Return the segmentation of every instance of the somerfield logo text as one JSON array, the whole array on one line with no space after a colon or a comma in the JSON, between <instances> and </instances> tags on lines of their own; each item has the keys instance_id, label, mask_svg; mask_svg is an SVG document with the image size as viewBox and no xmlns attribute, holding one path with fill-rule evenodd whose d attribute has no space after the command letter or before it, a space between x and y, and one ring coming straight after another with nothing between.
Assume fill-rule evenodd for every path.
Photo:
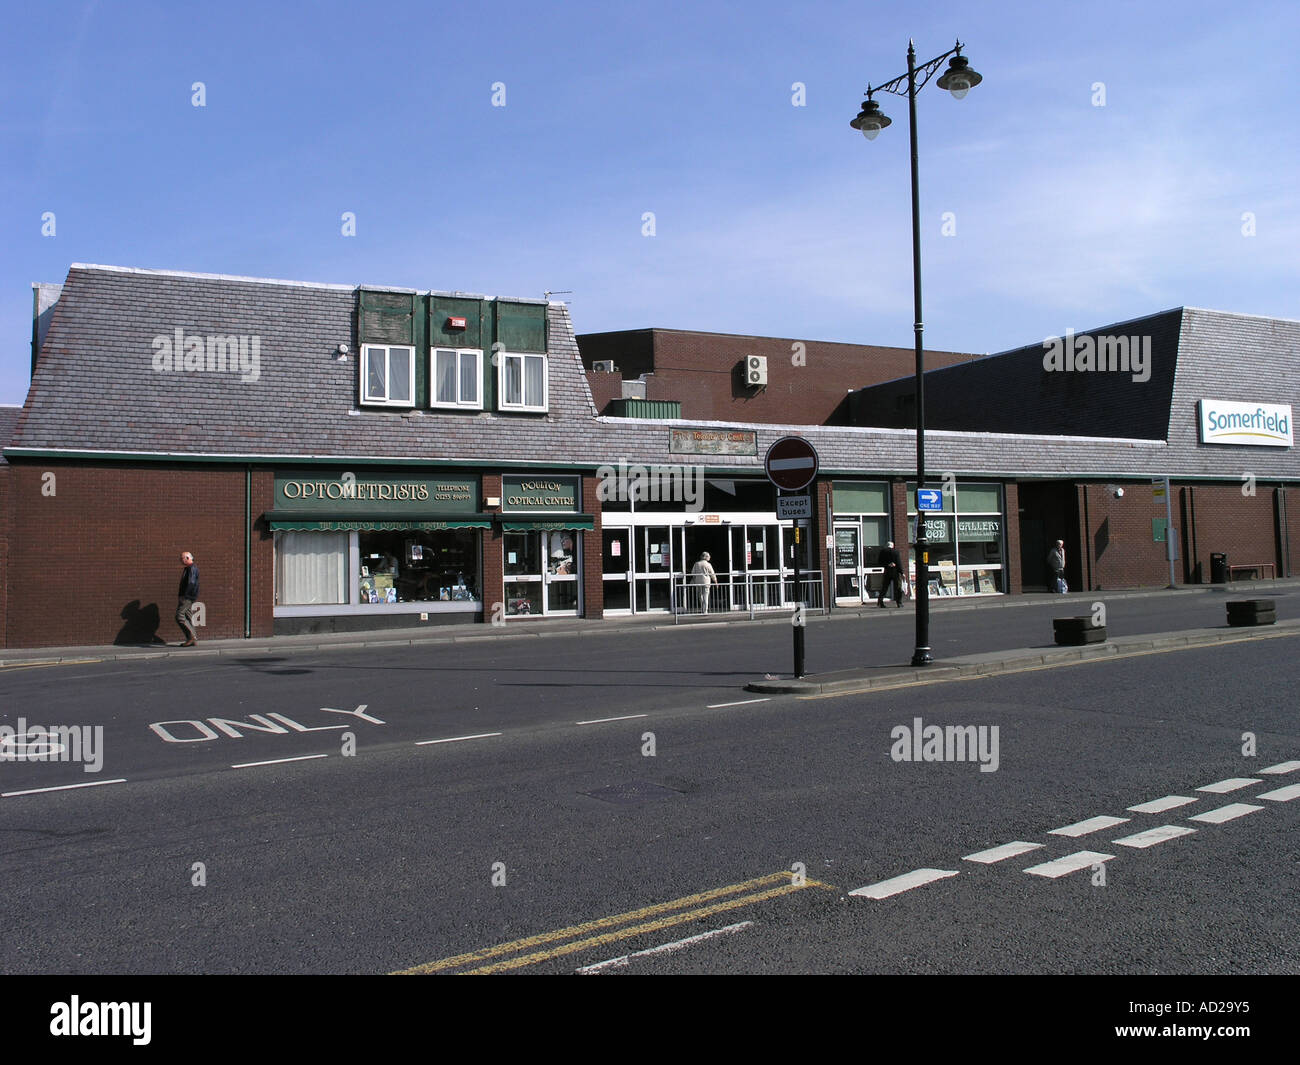
<instances>
[{"instance_id":1,"label":"somerfield logo text","mask_svg":"<svg viewBox=\"0 0 1300 1065\"><path fill-rule=\"evenodd\" d=\"M54 1002L51 1007L50 1034L56 1036L130 1036L134 1045L148 1045L151 1040L151 1003L103 1002L81 1002L78 996L72 995L69 1002Z\"/></svg>"}]
</instances>

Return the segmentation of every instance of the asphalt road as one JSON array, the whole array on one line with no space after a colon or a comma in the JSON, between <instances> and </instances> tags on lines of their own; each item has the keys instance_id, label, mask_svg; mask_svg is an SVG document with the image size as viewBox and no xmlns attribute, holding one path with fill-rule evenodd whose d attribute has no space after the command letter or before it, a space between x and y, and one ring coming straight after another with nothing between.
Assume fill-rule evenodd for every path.
<instances>
[{"instance_id":1,"label":"asphalt road","mask_svg":"<svg viewBox=\"0 0 1300 1065\"><path fill-rule=\"evenodd\" d=\"M1300 772L1258 773L1300 757L1295 636L849 696L753 700L740 686L762 672L789 670L786 626L736 626L343 652L160 660L0 673L1 723L104 725L104 766L93 775L70 763L0 762L0 897L8 914L0 972L386 972L422 967L436 971L769 972L1294 973L1300 969L1298 801L1256 797L1300 782ZM907 660L912 646L910 612L809 625L810 669ZM1053 603L936 616L936 655L1048 644ZM926 724L998 727L998 769L982 773L977 762L894 761L894 728ZM1115 635L1221 624L1220 597L1115 599L1106 620ZM880 899L851 894L923 868L954 874ZM1085 850L1111 856L1054 879L1022 871ZM1113 842L1163 825L1195 830L1142 849ZM1017 840L1034 848L986 865L964 856ZM1051 831L1102 815L1126 820L1077 837ZM1191 818L1237 803L1258 807L1217 825ZM1159 814L1129 807L1174 794L1194 801ZM1196 790L1233 777L1256 781L1222 793ZM1243 756L1243 733L1254 733L1255 756ZM71 792L34 789L95 781Z\"/></svg>"}]
</instances>

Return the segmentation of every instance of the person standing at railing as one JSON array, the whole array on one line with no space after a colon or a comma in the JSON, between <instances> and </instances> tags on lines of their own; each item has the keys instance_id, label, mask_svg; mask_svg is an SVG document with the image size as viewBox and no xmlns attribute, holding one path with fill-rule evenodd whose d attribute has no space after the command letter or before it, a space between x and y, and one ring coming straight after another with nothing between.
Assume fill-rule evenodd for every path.
<instances>
[{"instance_id":1,"label":"person standing at railing","mask_svg":"<svg viewBox=\"0 0 1300 1065\"><path fill-rule=\"evenodd\" d=\"M709 610L709 599L712 587L719 580L711 564L709 552L704 551L691 570L691 584L694 590L693 594L700 606L701 612L707 614Z\"/></svg>"}]
</instances>

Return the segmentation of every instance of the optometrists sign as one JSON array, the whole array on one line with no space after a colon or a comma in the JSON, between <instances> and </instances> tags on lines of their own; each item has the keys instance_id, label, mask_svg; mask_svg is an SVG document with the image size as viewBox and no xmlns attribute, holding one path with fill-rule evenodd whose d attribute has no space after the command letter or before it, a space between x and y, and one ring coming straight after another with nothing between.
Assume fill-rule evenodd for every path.
<instances>
[{"instance_id":1,"label":"optometrists sign","mask_svg":"<svg viewBox=\"0 0 1300 1065\"><path fill-rule=\"evenodd\" d=\"M1202 398L1200 402L1200 439L1202 443L1247 446L1293 447L1292 410L1291 405L1260 404Z\"/></svg>"}]
</instances>

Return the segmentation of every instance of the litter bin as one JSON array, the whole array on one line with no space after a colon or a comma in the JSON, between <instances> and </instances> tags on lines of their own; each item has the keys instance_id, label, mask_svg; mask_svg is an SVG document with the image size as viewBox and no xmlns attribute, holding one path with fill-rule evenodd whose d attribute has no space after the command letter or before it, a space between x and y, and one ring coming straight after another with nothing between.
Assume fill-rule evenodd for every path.
<instances>
[{"instance_id":1,"label":"litter bin","mask_svg":"<svg viewBox=\"0 0 1300 1065\"><path fill-rule=\"evenodd\" d=\"M1228 582L1228 556L1224 553L1210 553L1211 583L1219 584Z\"/></svg>"}]
</instances>

